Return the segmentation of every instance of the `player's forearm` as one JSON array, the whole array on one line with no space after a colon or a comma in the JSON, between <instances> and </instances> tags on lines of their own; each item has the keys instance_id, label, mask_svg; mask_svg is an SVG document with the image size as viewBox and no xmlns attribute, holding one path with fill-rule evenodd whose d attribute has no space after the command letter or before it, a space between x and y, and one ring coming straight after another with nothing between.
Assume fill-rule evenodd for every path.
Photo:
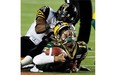
<instances>
[{"instance_id":1,"label":"player's forearm","mask_svg":"<svg viewBox=\"0 0 116 75\"><path fill-rule=\"evenodd\" d=\"M34 64L39 65L51 63L58 62L64 62L65 60L65 59L62 55L56 56L51 56L47 55L44 53L41 54L36 56L35 56L33 60Z\"/></svg>"},{"instance_id":2,"label":"player's forearm","mask_svg":"<svg viewBox=\"0 0 116 75\"><path fill-rule=\"evenodd\" d=\"M43 25L36 25L35 30L37 34L45 32L45 26Z\"/></svg>"},{"instance_id":3,"label":"player's forearm","mask_svg":"<svg viewBox=\"0 0 116 75\"><path fill-rule=\"evenodd\" d=\"M33 63L37 65L47 64L48 63L53 63L54 61L54 56L48 56L44 54L46 53L42 53L42 54L35 56L33 60Z\"/></svg>"},{"instance_id":4,"label":"player's forearm","mask_svg":"<svg viewBox=\"0 0 116 75\"><path fill-rule=\"evenodd\" d=\"M40 17L39 16L36 20L36 23L35 30L37 34L42 33L46 31L46 23L44 19Z\"/></svg>"}]
</instances>

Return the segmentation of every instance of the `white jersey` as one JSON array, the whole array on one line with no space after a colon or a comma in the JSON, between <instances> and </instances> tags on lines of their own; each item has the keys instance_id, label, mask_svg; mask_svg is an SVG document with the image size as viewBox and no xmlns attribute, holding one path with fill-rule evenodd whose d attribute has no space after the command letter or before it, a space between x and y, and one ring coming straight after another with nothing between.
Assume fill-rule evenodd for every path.
<instances>
[{"instance_id":1,"label":"white jersey","mask_svg":"<svg viewBox=\"0 0 116 75\"><path fill-rule=\"evenodd\" d=\"M40 11L44 14L47 24L50 25L50 28L54 28L56 23L56 19L54 10L52 8L45 6L41 8L37 11ZM35 20L30 27L25 36L29 36L31 41L36 45L37 45L41 42L43 37L47 35L48 34L44 33L37 34L35 30L36 22L36 20ZM38 14L38 13L37 12L37 14ZM42 14L42 16L43 16L43 15Z\"/></svg>"}]
</instances>

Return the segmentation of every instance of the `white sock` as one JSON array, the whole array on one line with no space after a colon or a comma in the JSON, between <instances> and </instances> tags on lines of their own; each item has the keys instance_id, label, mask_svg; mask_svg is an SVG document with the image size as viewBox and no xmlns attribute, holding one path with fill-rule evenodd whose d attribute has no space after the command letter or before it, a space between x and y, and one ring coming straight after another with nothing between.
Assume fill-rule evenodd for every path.
<instances>
[{"instance_id":1,"label":"white sock","mask_svg":"<svg viewBox=\"0 0 116 75\"><path fill-rule=\"evenodd\" d=\"M22 66L32 63L32 57L28 55L28 56L25 57L21 62L21 66Z\"/></svg>"}]
</instances>

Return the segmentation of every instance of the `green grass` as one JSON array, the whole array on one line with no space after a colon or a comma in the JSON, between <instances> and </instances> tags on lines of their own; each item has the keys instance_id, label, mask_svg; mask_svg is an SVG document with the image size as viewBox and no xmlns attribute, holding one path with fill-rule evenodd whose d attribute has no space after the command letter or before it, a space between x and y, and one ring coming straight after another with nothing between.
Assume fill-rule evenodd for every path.
<instances>
[{"instance_id":1,"label":"green grass","mask_svg":"<svg viewBox=\"0 0 116 75\"><path fill-rule=\"evenodd\" d=\"M35 18L36 14L36 11L41 7L45 5L48 6L52 7L55 11L59 8L60 5L64 3L64 0L21 0L21 35L25 35L28 29ZM95 75L95 67L94 63L95 59L95 30L93 28L92 26L90 40L88 46L92 48L92 50L90 51L88 51L88 55L86 59L82 62L82 65L87 67L91 69L91 72L79 72L78 74L80 75ZM64 75L78 75L76 74L78 73L70 73L72 74L66 73L59 73L57 74ZM92 2L93 13L94 11L95 13L95 0L91 0ZM76 27L76 31L78 35L78 33L79 23L77 23ZM48 74L50 74L49 72Z\"/></svg>"}]
</instances>

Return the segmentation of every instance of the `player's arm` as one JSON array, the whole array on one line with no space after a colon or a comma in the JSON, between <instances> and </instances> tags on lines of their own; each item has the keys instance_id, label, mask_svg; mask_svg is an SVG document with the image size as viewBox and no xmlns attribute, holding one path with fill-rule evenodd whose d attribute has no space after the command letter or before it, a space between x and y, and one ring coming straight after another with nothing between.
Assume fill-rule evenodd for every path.
<instances>
[{"instance_id":1,"label":"player's arm","mask_svg":"<svg viewBox=\"0 0 116 75\"><path fill-rule=\"evenodd\" d=\"M36 16L36 24L35 29L36 33L38 33L39 34L40 33L44 33L47 29L48 31L49 26L46 21L47 18L49 13L50 9L48 6L44 6L38 10Z\"/></svg>"},{"instance_id":2,"label":"player's arm","mask_svg":"<svg viewBox=\"0 0 116 75\"><path fill-rule=\"evenodd\" d=\"M39 65L51 63L58 62L64 62L65 60L64 55L62 54L57 55L59 56L49 56L44 53L40 54L34 57L33 62L34 64Z\"/></svg>"},{"instance_id":3,"label":"player's arm","mask_svg":"<svg viewBox=\"0 0 116 75\"><path fill-rule=\"evenodd\" d=\"M37 34L42 33L46 31L46 23L45 19L41 17L37 17L36 20L36 24L35 29L36 33L39 33Z\"/></svg>"},{"instance_id":4,"label":"player's arm","mask_svg":"<svg viewBox=\"0 0 116 75\"><path fill-rule=\"evenodd\" d=\"M78 52L79 54L75 56L77 57L73 59L74 61L72 67L71 71L72 70L74 72L78 72L79 71L81 62L85 59L87 51L87 45L84 41L81 41L77 42L79 49L78 47Z\"/></svg>"}]
</instances>

